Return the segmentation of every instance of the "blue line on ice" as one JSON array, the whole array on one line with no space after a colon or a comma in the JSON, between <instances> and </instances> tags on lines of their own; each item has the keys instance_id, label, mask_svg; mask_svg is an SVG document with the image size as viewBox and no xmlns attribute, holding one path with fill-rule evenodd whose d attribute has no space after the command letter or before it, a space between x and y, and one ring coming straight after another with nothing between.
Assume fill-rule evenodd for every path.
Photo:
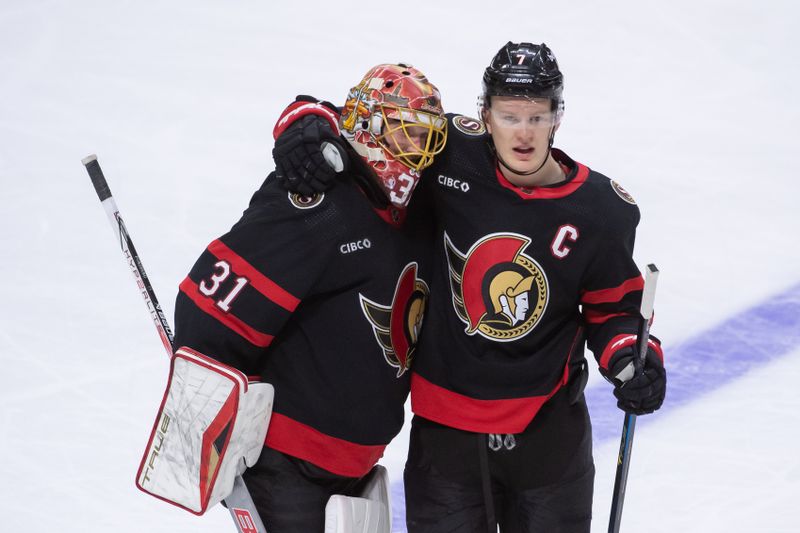
<instances>
[{"instance_id":1,"label":"blue line on ice","mask_svg":"<svg viewBox=\"0 0 800 533\"><path fill-rule=\"evenodd\" d=\"M675 346L665 345L665 355L668 372L667 396L662 411L680 407L768 362L789 353L800 344L800 283L784 291ZM602 383L586 390L586 398L590 408L595 444L620 436L623 416L617 407L609 385ZM405 532L405 506L402 479L392 483L393 531ZM658 417L639 417L638 423L651 423Z\"/></svg>"},{"instance_id":2,"label":"blue line on ice","mask_svg":"<svg viewBox=\"0 0 800 533\"><path fill-rule=\"evenodd\" d=\"M669 410L679 407L714 389L726 384L745 374L754 368L787 354L800 344L800 283L774 296L675 346L665 345L665 358L668 371L667 395L662 411ZM595 443L620 435L623 416L617 408L609 386L592 387L585 392L590 408ZM648 424L658 420L657 416L639 417L638 423Z\"/></svg>"}]
</instances>

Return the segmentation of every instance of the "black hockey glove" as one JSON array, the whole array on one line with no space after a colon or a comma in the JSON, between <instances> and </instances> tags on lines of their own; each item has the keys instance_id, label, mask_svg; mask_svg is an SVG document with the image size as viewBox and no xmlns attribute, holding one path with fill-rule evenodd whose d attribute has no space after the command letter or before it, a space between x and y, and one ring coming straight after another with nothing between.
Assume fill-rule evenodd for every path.
<instances>
[{"instance_id":1,"label":"black hockey glove","mask_svg":"<svg viewBox=\"0 0 800 533\"><path fill-rule=\"evenodd\" d=\"M292 192L307 196L323 192L331 187L337 174L345 170L349 160L342 140L333 130L330 124L325 118L318 115L306 115L295 121L276 139L273 154L276 167L276 178L282 187Z\"/></svg>"},{"instance_id":2,"label":"black hockey glove","mask_svg":"<svg viewBox=\"0 0 800 533\"><path fill-rule=\"evenodd\" d=\"M633 362L634 358L635 346L628 346L615 353L609 362L609 370L604 373L605 377L615 385L614 394L618 401L618 407L628 413L638 415L652 413L661 407L665 397L667 377L666 372L661 358L654 348L649 345L641 374L635 375Z\"/></svg>"}]
</instances>

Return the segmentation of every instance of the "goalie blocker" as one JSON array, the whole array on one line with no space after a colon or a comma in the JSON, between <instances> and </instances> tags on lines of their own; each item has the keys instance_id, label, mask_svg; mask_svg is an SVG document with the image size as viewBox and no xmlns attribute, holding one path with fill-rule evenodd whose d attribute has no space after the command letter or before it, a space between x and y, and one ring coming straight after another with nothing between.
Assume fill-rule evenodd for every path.
<instances>
[{"instance_id":1,"label":"goalie blocker","mask_svg":"<svg viewBox=\"0 0 800 533\"><path fill-rule=\"evenodd\" d=\"M183 346L176 351L172 359L167 387L137 475L137 487L149 494L199 515L229 495L232 491L235 478L256 462L261 452L272 410L274 391L272 385L265 383L250 383L242 372Z\"/></svg>"},{"instance_id":2,"label":"goalie blocker","mask_svg":"<svg viewBox=\"0 0 800 533\"><path fill-rule=\"evenodd\" d=\"M257 461L263 446L272 410L274 390L268 383L250 383L242 372L183 346L173 356L166 390L137 475L137 487L146 493L199 515L227 497L232 492L234 479ZM331 497L325 509L325 533L389 533L391 529L391 513L388 474L384 467L376 465L368 476L360 497L337 495Z\"/></svg>"}]
</instances>

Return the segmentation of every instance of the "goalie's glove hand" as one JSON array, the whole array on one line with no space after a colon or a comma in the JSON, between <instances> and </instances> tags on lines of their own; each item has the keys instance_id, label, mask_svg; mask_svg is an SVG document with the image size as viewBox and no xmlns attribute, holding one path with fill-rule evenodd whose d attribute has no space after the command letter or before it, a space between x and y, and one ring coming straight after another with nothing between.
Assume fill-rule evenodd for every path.
<instances>
[{"instance_id":1,"label":"goalie's glove hand","mask_svg":"<svg viewBox=\"0 0 800 533\"><path fill-rule=\"evenodd\" d=\"M337 174L346 170L348 159L342 139L333 130L329 122L323 117L314 114L304 116L294 122L279 135L275 142L273 153L276 169L275 177L282 187L294 193L309 196L326 191L332 186Z\"/></svg>"},{"instance_id":2,"label":"goalie's glove hand","mask_svg":"<svg viewBox=\"0 0 800 533\"><path fill-rule=\"evenodd\" d=\"M635 346L627 346L617 351L610 359L607 371L603 373L607 380L614 384L614 394L618 401L617 406L624 411L631 414L640 415L652 413L661 407L665 397L667 379L660 349L656 350L651 343L648 347L642 370L637 376L634 369Z\"/></svg>"}]
</instances>

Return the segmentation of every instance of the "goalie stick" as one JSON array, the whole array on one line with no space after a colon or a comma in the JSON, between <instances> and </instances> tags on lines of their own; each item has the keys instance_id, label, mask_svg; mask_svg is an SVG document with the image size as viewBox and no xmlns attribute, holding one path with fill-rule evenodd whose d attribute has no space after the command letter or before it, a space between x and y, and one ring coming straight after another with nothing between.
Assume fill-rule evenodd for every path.
<instances>
[{"instance_id":1,"label":"goalie stick","mask_svg":"<svg viewBox=\"0 0 800 533\"><path fill-rule=\"evenodd\" d=\"M171 329L159 304L153 289L120 214L98 161L96 155L92 154L81 160L90 177L95 190L105 210L119 243L121 249L133 274L158 333L169 357L173 356L172 345L173 336ZM231 494L224 501L240 533L267 533L261 520L251 496L241 476L237 476Z\"/></svg>"},{"instance_id":2,"label":"goalie stick","mask_svg":"<svg viewBox=\"0 0 800 533\"><path fill-rule=\"evenodd\" d=\"M626 488L635 427L637 415L626 413L624 420L618 458L608 531L612 533L618 533L620 528L622 511ZM636 348L638 356L634 359L635 375L639 375L643 370L643 366L648 347L650 321L653 315L653 307L659 270L654 264L647 264L640 313L640 318Z\"/></svg>"}]
</instances>

